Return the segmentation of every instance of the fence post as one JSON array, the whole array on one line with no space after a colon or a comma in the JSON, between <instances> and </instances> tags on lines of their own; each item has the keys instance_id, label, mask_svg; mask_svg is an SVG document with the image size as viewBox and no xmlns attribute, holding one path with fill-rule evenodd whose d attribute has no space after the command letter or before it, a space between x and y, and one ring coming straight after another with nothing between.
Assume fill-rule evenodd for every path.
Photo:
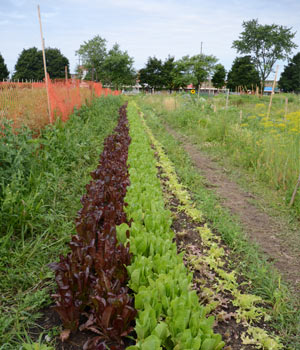
<instances>
[{"instance_id":1,"label":"fence post","mask_svg":"<svg viewBox=\"0 0 300 350\"><path fill-rule=\"evenodd\" d=\"M279 67L277 64L275 76L272 87L272 91L271 93L269 105L267 115L267 119L269 119L272 103L273 94L275 89L277 75Z\"/></svg>"},{"instance_id":2,"label":"fence post","mask_svg":"<svg viewBox=\"0 0 300 350\"><path fill-rule=\"evenodd\" d=\"M51 110L50 100L49 91L48 77L46 63L45 53L44 40L42 30L42 26L40 12L40 7L38 4L38 14L40 27L40 31L42 44L43 62L44 66L44 70L46 87L48 104L49 122L52 123Z\"/></svg>"}]
</instances>

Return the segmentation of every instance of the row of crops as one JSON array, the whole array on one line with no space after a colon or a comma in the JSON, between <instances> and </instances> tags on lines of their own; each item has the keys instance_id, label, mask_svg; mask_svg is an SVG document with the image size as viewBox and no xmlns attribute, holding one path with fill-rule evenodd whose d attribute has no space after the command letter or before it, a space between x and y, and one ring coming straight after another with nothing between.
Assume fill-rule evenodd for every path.
<instances>
[{"instance_id":1,"label":"row of crops","mask_svg":"<svg viewBox=\"0 0 300 350\"><path fill-rule=\"evenodd\" d=\"M2 181L0 195L0 293L3 297L0 304L0 348L4 350L21 349L35 349L54 350L54 343L57 349L71 350L74 343L85 350L125 349L132 350L163 349L184 349L213 350L234 348L277 350L284 348L271 330L269 321L276 314L277 306L264 301L264 295L257 296L247 293L246 282L230 266L232 262L221 236L205 224L206 210L199 211L188 190L179 182L174 166L157 139L158 135L146 108L145 117L135 102L124 103L124 97L111 97L95 99L91 106L83 108L72 116L68 122L47 126L37 138L28 130L19 129L17 133L7 125L0 150ZM44 330L36 332L37 325Z\"/></svg>"},{"instance_id":2,"label":"row of crops","mask_svg":"<svg viewBox=\"0 0 300 350\"><path fill-rule=\"evenodd\" d=\"M86 344L86 349L105 349L105 340L117 342L116 349L123 345L122 337L126 336L131 331L130 324L135 316L136 312L132 306L132 298L128 295L126 265L130 263L129 246L116 243L116 226L126 222L126 216L123 210L126 188L129 183L126 163L128 154L129 136L125 108L125 104L120 110L120 117L119 122L112 135L106 139L98 168L91 174L93 179L87 187L87 194L82 197L81 201L83 205L76 220L76 226L77 234L72 236L70 246L72 251L66 257L61 256L59 263L53 263L49 266L55 270L58 290L54 297L56 301L56 309L62 319L65 329L65 337L68 337L68 332L78 330L80 318L84 315L88 315L87 320L80 325L80 330L89 330L94 331L100 335L93 338Z\"/></svg>"},{"instance_id":3,"label":"row of crops","mask_svg":"<svg viewBox=\"0 0 300 350\"><path fill-rule=\"evenodd\" d=\"M192 205L188 194L177 180L175 171L160 145L155 139L134 102L121 106L119 122L113 133L105 141L98 168L90 174L93 179L86 187L87 192L81 200L83 206L76 219L76 235L72 236L70 244L71 251L65 256L61 256L59 262L50 264L56 275L57 291L53 296L56 303L55 309L59 314L65 328L61 335L62 340L68 339L72 331L89 331L93 333L83 346L85 350L125 349L138 350L174 349L179 350L219 350L226 346L220 334L214 333L215 317L208 314L218 307L213 301L207 305L199 303L199 298L193 284L193 276L184 263L184 252L178 253L173 230L171 212L165 208L165 203L157 166L163 169L170 189L182 205L183 209L192 220L202 223L203 215ZM207 254L203 256L189 255L189 266L196 267L205 264L218 276L216 280L216 289L225 289L231 293L230 299L235 307L237 320L247 329L244 336L244 344L252 344L264 349L281 349L282 347L276 339L269 336L264 330L252 326L252 322L259 320L265 315L260 308L254 305L263 301L258 297L241 293L234 273L223 270L223 263L224 250L218 246L220 242L205 224L199 227L199 233Z\"/></svg>"},{"instance_id":4,"label":"row of crops","mask_svg":"<svg viewBox=\"0 0 300 350\"><path fill-rule=\"evenodd\" d=\"M262 321L266 321L272 318L270 311L266 308L267 304L262 298L256 295L247 293L243 288L243 282L239 279L237 271L229 267L231 263L227 247L222 241L221 237L208 226L202 213L194 204L188 191L178 180L174 166L166 154L162 146L155 138L151 130L147 125L141 112L142 120L156 155L157 163L165 190L170 193L165 198L170 201L177 201L179 205L180 218L183 222L181 229L177 233L177 243L180 247L180 237L189 236L188 243L183 247L184 258L190 270L196 274L200 274L201 278L194 278L194 287L202 295L201 300L208 312L214 314L219 321L227 323L228 330L235 327L234 324L240 326L238 337L241 343L237 346L252 345L259 349L267 349L278 350L284 348L278 337L270 334L262 325ZM185 219L190 223L187 231L185 228ZM194 244L191 243L191 236L194 236ZM225 332L230 343L229 332ZM232 319L232 323L228 324L228 319ZM197 240L200 236L201 243Z\"/></svg>"},{"instance_id":5,"label":"row of crops","mask_svg":"<svg viewBox=\"0 0 300 350\"><path fill-rule=\"evenodd\" d=\"M47 265L58 259L59 254L66 254L69 249L66 243L70 241L70 234L76 231L74 218L81 207L80 198L85 192L85 186L90 180L89 173L97 167L99 154L103 151L103 141L113 130L117 123L119 116L118 110L124 102L122 96L106 96L108 97L94 99L91 105L83 107L71 116L66 123L57 122L42 129L38 135L27 128L13 129L8 123L4 123L5 131L1 136L0 149L0 317L0 348L4 350L23 349L22 343L38 342L47 343L49 350L53 350L54 336L58 331L59 323L58 314L47 307L51 302L50 294L54 286L53 274ZM44 317L55 316L57 320L45 329L40 323L42 309L47 309ZM40 340L35 337L31 330L37 325L42 326L43 332L39 332ZM45 340L46 333L52 339L51 343Z\"/></svg>"},{"instance_id":6,"label":"row of crops","mask_svg":"<svg viewBox=\"0 0 300 350\"><path fill-rule=\"evenodd\" d=\"M130 275L130 286L135 293L135 305L139 312L136 324L137 344L130 349L158 349L162 347L168 349L189 349L216 350L220 349L225 345L220 336L212 331L213 318L206 318L205 308L200 305L195 291L191 291L191 276L183 264L182 255L177 255L176 245L173 241L174 234L170 228L171 224L170 212L165 210L162 192L157 174L156 164L154 154L135 106L130 104L128 110L132 142L129 152L130 179L131 184L126 195L126 200L128 204L126 211L129 218L133 220L130 231L130 243L133 254L133 264L128 268Z\"/></svg>"},{"instance_id":7,"label":"row of crops","mask_svg":"<svg viewBox=\"0 0 300 350\"><path fill-rule=\"evenodd\" d=\"M91 331L96 334L85 343L85 349L123 349L128 343L126 336L133 331L135 318L136 343L126 348L133 350L162 349L187 349L220 350L224 345L221 336L213 332L214 317L206 317L206 308L200 305L196 291L191 290L192 275L188 272L183 262L182 254L178 255L171 226L170 212L165 209L160 182L157 176L156 161L147 136L135 105L131 102L128 107L129 129L124 105L120 110L120 121L113 134L106 139L98 168L91 174L93 179L87 187L87 192L82 199L83 206L76 220L77 234L72 236L70 244L71 252L66 256L61 256L59 262L50 265L55 271L58 288L54 297L57 309L65 328L61 336L66 340L72 331Z\"/></svg>"}]
</instances>

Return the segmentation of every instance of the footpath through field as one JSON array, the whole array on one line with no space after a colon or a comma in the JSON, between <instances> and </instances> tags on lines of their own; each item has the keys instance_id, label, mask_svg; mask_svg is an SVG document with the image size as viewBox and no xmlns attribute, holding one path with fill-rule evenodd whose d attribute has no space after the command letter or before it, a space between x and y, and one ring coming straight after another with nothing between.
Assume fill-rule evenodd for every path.
<instances>
[{"instance_id":1,"label":"footpath through field","mask_svg":"<svg viewBox=\"0 0 300 350\"><path fill-rule=\"evenodd\" d=\"M292 251L287 242L283 237L287 237L282 233L286 233L287 229L282 222L270 216L250 202L250 199L255 199L255 196L245 191L236 183L230 179L225 173L223 168L188 141L186 137L179 133L166 124L166 129L173 137L182 142L182 146L191 158L195 166L206 179L209 186L213 187L215 191L222 199L222 204L229 209L232 214L237 215L247 236L261 247L263 251L270 258L268 258L282 274L285 280L289 282L295 293L299 293L300 289L300 274L299 270L300 262L300 255Z\"/></svg>"}]
</instances>

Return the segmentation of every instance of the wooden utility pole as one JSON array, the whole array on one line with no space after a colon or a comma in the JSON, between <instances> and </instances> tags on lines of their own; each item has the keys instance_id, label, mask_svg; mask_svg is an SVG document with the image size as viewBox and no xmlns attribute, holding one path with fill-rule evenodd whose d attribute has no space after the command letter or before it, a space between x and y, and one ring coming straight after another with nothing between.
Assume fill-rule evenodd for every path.
<instances>
[{"instance_id":1,"label":"wooden utility pole","mask_svg":"<svg viewBox=\"0 0 300 350\"><path fill-rule=\"evenodd\" d=\"M288 99L286 96L285 101L285 114L284 118L285 124L287 122L287 118L288 108Z\"/></svg>"},{"instance_id":2,"label":"wooden utility pole","mask_svg":"<svg viewBox=\"0 0 300 350\"><path fill-rule=\"evenodd\" d=\"M38 14L40 27L40 31L42 44L43 62L44 66L44 70L46 87L48 104L48 108L49 122L52 123L51 110L50 98L49 93L49 86L47 70L46 64L45 49L43 34L42 29L42 25L40 13L40 7L39 5L37 6L38 10Z\"/></svg>"},{"instance_id":3,"label":"wooden utility pole","mask_svg":"<svg viewBox=\"0 0 300 350\"><path fill-rule=\"evenodd\" d=\"M299 188L300 182L300 173L295 187L290 201L289 206L290 207L292 207L293 203L294 203L298 188Z\"/></svg>"},{"instance_id":4,"label":"wooden utility pole","mask_svg":"<svg viewBox=\"0 0 300 350\"><path fill-rule=\"evenodd\" d=\"M272 100L275 88L276 82L276 81L279 67L277 64L275 76L272 87L272 91L271 93L269 105L267 115L267 119L269 119L272 103Z\"/></svg>"},{"instance_id":5,"label":"wooden utility pole","mask_svg":"<svg viewBox=\"0 0 300 350\"><path fill-rule=\"evenodd\" d=\"M229 93L229 89L227 89L226 100L226 111L228 109L228 105Z\"/></svg>"},{"instance_id":6,"label":"wooden utility pole","mask_svg":"<svg viewBox=\"0 0 300 350\"><path fill-rule=\"evenodd\" d=\"M68 69L67 68L69 67L65 66L65 80L67 84L68 78Z\"/></svg>"}]
</instances>

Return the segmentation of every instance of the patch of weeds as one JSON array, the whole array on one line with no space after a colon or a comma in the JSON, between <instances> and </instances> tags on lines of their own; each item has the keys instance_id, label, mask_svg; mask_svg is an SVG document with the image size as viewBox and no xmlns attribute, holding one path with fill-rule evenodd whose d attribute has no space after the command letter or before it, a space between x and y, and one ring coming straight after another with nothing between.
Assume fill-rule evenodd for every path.
<instances>
[{"instance_id":1,"label":"patch of weeds","mask_svg":"<svg viewBox=\"0 0 300 350\"><path fill-rule=\"evenodd\" d=\"M66 125L59 122L45 127L38 138L33 138L29 130L15 134L7 130L7 141L0 150L0 163L8 155L4 168L0 167L0 291L1 298L0 311L0 350L17 350L25 338L26 332L34 323L38 315L37 311L43 306L49 304L49 295L53 288L53 274L47 266L51 262L56 261L59 255L66 253L67 243L75 229L74 217L81 206L80 199L85 191L85 186L90 180L90 172L96 168L103 145L104 138L111 133L118 119L118 109L123 103L123 97L109 96L105 98L95 99L91 106L82 108L71 116Z\"/></svg>"},{"instance_id":2,"label":"patch of weeds","mask_svg":"<svg viewBox=\"0 0 300 350\"><path fill-rule=\"evenodd\" d=\"M232 266L243 275L245 279L251 281L249 291L263 298L270 306L273 321L272 325L278 332L284 341L287 349L300 349L300 315L299 304L289 292L288 287L281 282L280 277L272 268L257 246L249 242L246 238L236 218L232 217L228 211L222 207L219 200L212 190L207 189L204 184L204 180L193 166L190 158L180 145L180 143L167 133L160 120L149 106L142 107L145 112L146 120L155 136L162 144L170 159L174 164L177 174L184 186L188 188L196 205L200 210L208 221L211 228L217 230L221 235L224 242L229 246L236 256L236 260L231 262Z\"/></svg>"}]
</instances>

